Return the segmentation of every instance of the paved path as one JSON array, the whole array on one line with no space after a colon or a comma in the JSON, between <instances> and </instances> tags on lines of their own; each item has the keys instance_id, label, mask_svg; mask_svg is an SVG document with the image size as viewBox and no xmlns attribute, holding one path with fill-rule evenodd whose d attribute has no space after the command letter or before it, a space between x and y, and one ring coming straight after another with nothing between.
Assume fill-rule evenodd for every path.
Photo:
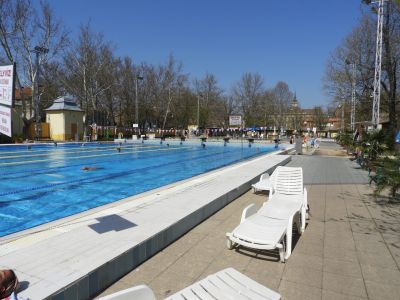
<instances>
[{"instance_id":1,"label":"paved path","mask_svg":"<svg viewBox=\"0 0 400 300\"><path fill-rule=\"evenodd\" d=\"M254 194L250 191L228 205L181 238L111 286L103 295L142 283L149 285L155 292L159 300L210 274L229 266L233 267L259 282L279 292L286 299L400 299L400 205L378 204L372 195L373 190L368 184L367 173L345 157L331 156L342 152L336 145L324 144L312 155L294 156L288 166L300 166L304 167L305 181L308 189L311 208L311 217L305 232L294 245L293 254L285 264L279 262L277 253L255 252L243 249L227 250L225 246L225 232L232 230L239 222L242 209L250 203L260 204L267 199L266 194Z\"/></svg>"}]
</instances>

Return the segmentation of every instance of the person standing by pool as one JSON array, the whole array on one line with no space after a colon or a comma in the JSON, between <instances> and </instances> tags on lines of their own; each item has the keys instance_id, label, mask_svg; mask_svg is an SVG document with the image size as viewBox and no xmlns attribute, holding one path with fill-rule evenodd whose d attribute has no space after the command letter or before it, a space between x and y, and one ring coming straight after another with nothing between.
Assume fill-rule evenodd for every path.
<instances>
[{"instance_id":1,"label":"person standing by pool","mask_svg":"<svg viewBox=\"0 0 400 300\"><path fill-rule=\"evenodd\" d=\"M275 144L275 148L278 148L279 140L277 137L276 139L274 139Z\"/></svg>"}]
</instances>

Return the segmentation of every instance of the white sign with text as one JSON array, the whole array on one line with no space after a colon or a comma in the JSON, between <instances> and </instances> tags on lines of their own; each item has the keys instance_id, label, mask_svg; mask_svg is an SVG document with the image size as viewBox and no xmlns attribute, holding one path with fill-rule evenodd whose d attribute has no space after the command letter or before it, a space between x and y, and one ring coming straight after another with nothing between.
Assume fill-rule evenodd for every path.
<instances>
[{"instance_id":1,"label":"white sign with text","mask_svg":"<svg viewBox=\"0 0 400 300\"><path fill-rule=\"evenodd\" d=\"M0 104L10 106L14 105L13 104L13 99L14 77L14 65L8 65L6 66L0 66Z\"/></svg>"},{"instance_id":2,"label":"white sign with text","mask_svg":"<svg viewBox=\"0 0 400 300\"><path fill-rule=\"evenodd\" d=\"M229 125L232 126L241 126L242 124L242 117L239 115L230 115L229 118Z\"/></svg>"},{"instance_id":3,"label":"white sign with text","mask_svg":"<svg viewBox=\"0 0 400 300\"><path fill-rule=\"evenodd\" d=\"M11 113L11 108L2 106L0 106L0 133L1 133L10 137L12 136L12 132Z\"/></svg>"}]
</instances>

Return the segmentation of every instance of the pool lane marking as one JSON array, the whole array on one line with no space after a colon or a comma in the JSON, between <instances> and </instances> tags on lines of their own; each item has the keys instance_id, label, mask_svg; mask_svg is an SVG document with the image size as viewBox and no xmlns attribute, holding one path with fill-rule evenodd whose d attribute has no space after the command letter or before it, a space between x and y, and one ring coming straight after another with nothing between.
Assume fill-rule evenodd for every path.
<instances>
[{"instance_id":1,"label":"pool lane marking","mask_svg":"<svg viewBox=\"0 0 400 300\"><path fill-rule=\"evenodd\" d=\"M138 169L131 169L117 172L113 173L99 175L95 175L89 178L81 178L65 181L61 181L57 183L48 183L44 185L31 187L0 193L0 197L27 192L29 192L48 188L52 188L58 186L68 185L80 183L92 183L101 181L109 179L117 178L122 176L132 174L132 171L139 173L142 171L153 169L156 166L151 165L149 166L144 166ZM211 157L218 155L223 155L227 152L219 152L217 153L209 153L195 160L197 161L202 160L207 160ZM33 199L13 199L11 200L0 200L0 203L7 203L27 201L31 201ZM180 162L176 160L170 161L161 165L158 165L158 167L165 167L171 165L179 164ZM228 151L231 155L235 153L231 150L232 151ZM226 166L228 164L225 164L220 167ZM168 169L165 171L169 173ZM210 169L209 171L214 170Z\"/></svg>"},{"instance_id":2,"label":"pool lane marking","mask_svg":"<svg viewBox=\"0 0 400 300\"><path fill-rule=\"evenodd\" d=\"M84 165L80 161L76 164L71 164L65 165L65 161L58 161L56 162L51 162L54 166L43 169L35 169L29 172L32 175L37 175L45 173L52 171L58 172L58 170L65 168L69 168L80 167ZM23 174L23 177L26 176L26 170L22 171L18 171L3 173L0 172L0 176L1 180L7 179L17 179L21 176L14 177L12 175ZM96 162L91 162L90 165L95 165L104 163L116 163L125 161L130 158L120 157L113 157L113 158ZM151 156L147 157L146 156L139 158L142 160L150 160L155 157ZM199 151L193 148L191 148L186 151L188 152ZM175 155L179 154L179 152L171 154L165 154L165 158L170 155Z\"/></svg>"},{"instance_id":3,"label":"pool lane marking","mask_svg":"<svg viewBox=\"0 0 400 300\"><path fill-rule=\"evenodd\" d=\"M115 147L119 145L117 144L99 144L105 146L91 146L90 144L86 143L83 145L90 145L88 146L82 146L82 143L78 143L77 145L76 143L76 147L64 147L62 146L58 147L54 147L50 146L44 149L33 149L37 147L35 146L30 150L18 151L20 150L12 151L8 151L4 152L0 151L0 154L15 154L15 152L22 153L43 152L53 152L51 151L62 149L71 150L84 148L89 150L90 149L105 149ZM127 144L126 143L123 145L128 145L123 147L129 147L129 145L133 145L137 146L138 145L142 145L142 147L153 147L153 145L147 144L137 144L139 143ZM28 145L24 146L20 146L21 148L23 147L27 147Z\"/></svg>"},{"instance_id":4,"label":"pool lane marking","mask_svg":"<svg viewBox=\"0 0 400 300\"><path fill-rule=\"evenodd\" d=\"M0 151L1 154L15 154L16 152L21 153L43 152L50 152L55 150L64 149L69 149L73 150L74 148L77 149L81 148L83 146L79 146L78 148L79 143L76 147L52 147L50 146L44 149L35 149L20 151L16 149L15 151L8 151L4 152ZM96 146L88 146L85 148L98 149L103 149L107 147L115 146L115 144L113 144L109 146L102 146L104 147ZM28 145L26 146L20 146L21 148L24 147L28 147ZM33 148L36 148L36 146L33 146Z\"/></svg>"},{"instance_id":5,"label":"pool lane marking","mask_svg":"<svg viewBox=\"0 0 400 300\"><path fill-rule=\"evenodd\" d=\"M151 150L135 151L123 152L104 154L92 155L88 155L73 157L68 157L67 160L86 158L97 157L111 156L120 155L124 155L137 153L148 152L165 151L179 149L188 149L192 147L184 146L186 147L175 147L177 148L172 147L166 148L162 148ZM66 160L54 159L44 159L42 160L34 160L26 161L14 162L10 162L0 163L0 166L11 165L30 164L40 162L45 162L49 161L58 162L62 162Z\"/></svg>"},{"instance_id":6,"label":"pool lane marking","mask_svg":"<svg viewBox=\"0 0 400 300\"><path fill-rule=\"evenodd\" d=\"M115 149L119 146L114 145L116 146L104 148L98 147L96 147L93 151L92 149L94 148L88 148L80 147L75 151L64 151L58 150L57 152L51 151L45 151L51 153L41 154L20 155L8 156L0 156L0 159L20 158L27 157L32 157L47 156L50 154L59 155L75 153L80 153L83 151L87 152L85 153L92 152L101 152L108 151L111 149ZM122 149L126 149L125 148L131 149L133 147L125 146L120 148ZM144 148L155 148L159 146L157 146L147 146ZM33 153L32 149L31 151L23 151L26 152ZM141 147L135 147L137 149Z\"/></svg>"}]
</instances>

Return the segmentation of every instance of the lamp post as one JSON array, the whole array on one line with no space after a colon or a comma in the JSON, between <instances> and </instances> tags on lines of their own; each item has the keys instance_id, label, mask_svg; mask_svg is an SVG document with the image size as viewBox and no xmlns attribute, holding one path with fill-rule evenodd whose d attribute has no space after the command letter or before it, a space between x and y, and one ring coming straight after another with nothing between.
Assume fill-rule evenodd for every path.
<instances>
[{"instance_id":1,"label":"lamp post","mask_svg":"<svg viewBox=\"0 0 400 300\"><path fill-rule=\"evenodd\" d=\"M346 60L346 64L351 65L352 71L352 85L351 104L351 118L350 116L351 131L354 132L355 128L355 111L356 95L355 91L356 87L356 64L347 59Z\"/></svg>"},{"instance_id":2,"label":"lamp post","mask_svg":"<svg viewBox=\"0 0 400 300\"><path fill-rule=\"evenodd\" d=\"M139 133L140 134L139 120L139 116L138 97L138 80L143 80L143 77L138 75L137 75L135 79L135 123L136 123L138 127Z\"/></svg>"},{"instance_id":3,"label":"lamp post","mask_svg":"<svg viewBox=\"0 0 400 300\"><path fill-rule=\"evenodd\" d=\"M341 104L340 103L339 108L341 108L341 133L344 133L345 128L344 117L344 99Z\"/></svg>"},{"instance_id":4,"label":"lamp post","mask_svg":"<svg viewBox=\"0 0 400 300\"><path fill-rule=\"evenodd\" d=\"M39 140L40 136L40 130L41 132L40 123L41 119L40 114L40 102L39 81L40 74L39 61L39 55L41 54L45 54L49 52L49 49L43 47L37 46L30 52L32 52L36 54L36 67L35 88L36 93L35 114L35 122L36 120L35 129L35 137L37 141Z\"/></svg>"},{"instance_id":5,"label":"lamp post","mask_svg":"<svg viewBox=\"0 0 400 300\"><path fill-rule=\"evenodd\" d=\"M202 97L202 94L200 93L198 93L197 98L197 130L199 130L199 125L200 109L200 97Z\"/></svg>"}]
</instances>

